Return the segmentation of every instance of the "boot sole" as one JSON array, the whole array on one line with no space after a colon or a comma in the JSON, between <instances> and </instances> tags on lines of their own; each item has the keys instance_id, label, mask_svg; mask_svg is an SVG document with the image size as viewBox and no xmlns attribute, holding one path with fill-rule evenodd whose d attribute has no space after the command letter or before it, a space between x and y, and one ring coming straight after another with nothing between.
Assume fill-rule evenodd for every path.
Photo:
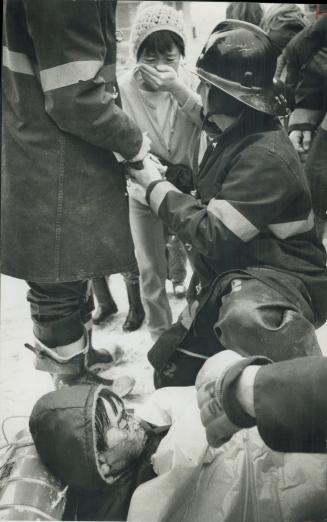
<instances>
[{"instance_id":1,"label":"boot sole","mask_svg":"<svg viewBox=\"0 0 327 522\"><path fill-rule=\"evenodd\" d=\"M43 371L53 374L57 374L59 373L65 375L79 374L83 368L83 359L79 358L79 359L75 361L71 361L67 364L61 364L54 361L49 358L43 358L35 356L34 362L34 366L36 370Z\"/></svg>"}]
</instances>

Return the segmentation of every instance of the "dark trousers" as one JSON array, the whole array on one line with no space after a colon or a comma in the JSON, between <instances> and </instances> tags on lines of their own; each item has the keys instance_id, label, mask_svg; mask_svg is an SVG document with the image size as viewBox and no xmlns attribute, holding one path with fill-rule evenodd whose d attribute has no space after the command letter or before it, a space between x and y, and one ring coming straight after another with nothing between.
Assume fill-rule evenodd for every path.
<instances>
[{"instance_id":1,"label":"dark trousers","mask_svg":"<svg viewBox=\"0 0 327 522\"><path fill-rule=\"evenodd\" d=\"M91 313L94 308L91 286L89 281L76 281L78 282L48 283L43 283L27 282L30 288L27 294L27 299L30 304L31 315L33 323L33 330L36 337L49 348L66 345L78 340L84 334L84 324L91 319Z\"/></svg>"},{"instance_id":2,"label":"dark trousers","mask_svg":"<svg viewBox=\"0 0 327 522\"><path fill-rule=\"evenodd\" d=\"M237 275L234 279L228 274L229 283L217 300L208 300L202 308L197 310L193 322L185 327L186 322L181 315L179 322L161 336L149 353L149 359L155 368L154 383L156 388L168 386L188 386L194 384L197 374L207 358L225 349L234 350L243 356L264 355L277 362L298 357L321 354L313 323L314 319L311 307L302 294L293 288L293 293L297 295L297 304L293 303L276 290L259 280ZM224 287L224 278L221 285Z\"/></svg>"}]
</instances>

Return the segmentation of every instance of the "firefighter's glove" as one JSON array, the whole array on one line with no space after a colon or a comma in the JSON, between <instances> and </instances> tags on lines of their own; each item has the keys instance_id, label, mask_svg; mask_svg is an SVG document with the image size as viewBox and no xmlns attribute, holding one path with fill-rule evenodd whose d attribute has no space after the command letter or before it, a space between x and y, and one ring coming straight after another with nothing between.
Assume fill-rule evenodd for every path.
<instances>
[{"instance_id":1,"label":"firefighter's glove","mask_svg":"<svg viewBox=\"0 0 327 522\"><path fill-rule=\"evenodd\" d=\"M206 435L209 445L216 447L227 440L236 432L243 428L248 428L255 425L254 408L243 408L246 403L253 405L253 387L254 377L252 373L250 381L246 380L242 387L238 386L243 372L248 366L255 365L258 369L261 364L266 364L271 361L264 357L257 356L245 358L230 350L225 350L207 360L198 375L196 381L197 397L202 423L206 430ZM242 397L238 395L240 390L248 397ZM251 411L252 415L246 412Z\"/></svg>"},{"instance_id":2,"label":"firefighter's glove","mask_svg":"<svg viewBox=\"0 0 327 522\"><path fill-rule=\"evenodd\" d=\"M152 159L152 158L148 156L143 161L144 165L144 169L140 170L135 170L130 167L129 172L132 180L136 182L146 189L151 182L163 179L159 168L157 162Z\"/></svg>"},{"instance_id":3,"label":"firefighter's glove","mask_svg":"<svg viewBox=\"0 0 327 522\"><path fill-rule=\"evenodd\" d=\"M289 135L289 137L296 151L301 153L306 152L308 152L311 144L312 138L312 131L310 130L292 130Z\"/></svg>"}]
</instances>

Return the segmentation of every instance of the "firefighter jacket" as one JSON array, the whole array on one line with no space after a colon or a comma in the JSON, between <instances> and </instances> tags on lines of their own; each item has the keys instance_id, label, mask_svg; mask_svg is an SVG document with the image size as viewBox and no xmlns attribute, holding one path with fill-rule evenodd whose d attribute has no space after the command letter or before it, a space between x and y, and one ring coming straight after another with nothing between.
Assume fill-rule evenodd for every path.
<instances>
[{"instance_id":1,"label":"firefighter jacket","mask_svg":"<svg viewBox=\"0 0 327 522\"><path fill-rule=\"evenodd\" d=\"M167 181L157 181L150 184L147 193L152 209L171 227L184 243L191 256L203 289L211 284L216 277L224 273L243 270L280 291L282 286L285 297L291 296L291 290L281 283L283 274L294 276L304 284L307 301L314 310L316 323L321 324L327 316L327 276L325 251L316 234L308 184L296 153L284 130L274 118L246 108L237 121L213 141L206 151L195 179L199 199L182 193Z\"/></svg>"},{"instance_id":2,"label":"firefighter jacket","mask_svg":"<svg viewBox=\"0 0 327 522\"><path fill-rule=\"evenodd\" d=\"M72 281L89 278L96 275L125 271L134 265L133 247L129 228L123 166L117 162L113 152L118 152L124 159L131 159L138 154L142 144L142 133L120 108L117 92L115 70L116 45L115 36L115 1L68 0L7 0L4 7L3 53L3 167L2 202L2 271L8 275L40 282Z\"/></svg>"},{"instance_id":3,"label":"firefighter jacket","mask_svg":"<svg viewBox=\"0 0 327 522\"><path fill-rule=\"evenodd\" d=\"M254 402L257 426L260 434L266 444L275 451L292 452L319 452L324 453L326 449L327 423L327 396L326 391L327 361L326 357L314 357L299 358L288 361L279 362L261 367L256 376L254 386Z\"/></svg>"}]
</instances>

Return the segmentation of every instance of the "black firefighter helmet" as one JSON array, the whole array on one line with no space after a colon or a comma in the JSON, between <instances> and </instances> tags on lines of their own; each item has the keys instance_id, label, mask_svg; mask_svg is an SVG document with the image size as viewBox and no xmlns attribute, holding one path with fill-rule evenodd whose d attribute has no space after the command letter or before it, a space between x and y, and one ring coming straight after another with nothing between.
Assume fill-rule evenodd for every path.
<instances>
[{"instance_id":1,"label":"black firefighter helmet","mask_svg":"<svg viewBox=\"0 0 327 522\"><path fill-rule=\"evenodd\" d=\"M226 20L216 26L211 34L196 63L195 73L205 82L221 90L245 104L257 110L268 114L285 115L285 102L275 91L273 80L276 68L277 55L273 45L267 34L257 26L243 21L235 20Z\"/></svg>"}]
</instances>

